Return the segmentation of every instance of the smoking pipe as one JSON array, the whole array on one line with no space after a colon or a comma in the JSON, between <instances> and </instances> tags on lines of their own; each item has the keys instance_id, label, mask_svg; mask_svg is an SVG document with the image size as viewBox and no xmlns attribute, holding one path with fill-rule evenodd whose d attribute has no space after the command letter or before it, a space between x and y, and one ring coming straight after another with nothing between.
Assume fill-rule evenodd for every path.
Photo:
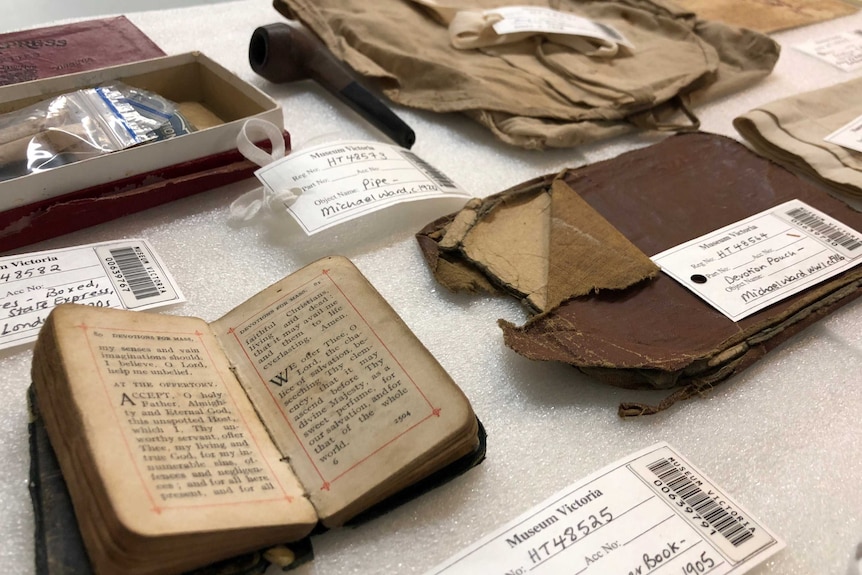
<instances>
[{"instance_id":1,"label":"smoking pipe","mask_svg":"<svg viewBox=\"0 0 862 575\"><path fill-rule=\"evenodd\" d=\"M409 148L415 143L415 132L378 99L355 80L351 74L328 50L317 38L297 23L274 23L259 27L253 32L249 46L249 60L251 67L257 74L274 83L290 82L305 79L312 79L341 100L400 146Z\"/></svg>"}]
</instances>

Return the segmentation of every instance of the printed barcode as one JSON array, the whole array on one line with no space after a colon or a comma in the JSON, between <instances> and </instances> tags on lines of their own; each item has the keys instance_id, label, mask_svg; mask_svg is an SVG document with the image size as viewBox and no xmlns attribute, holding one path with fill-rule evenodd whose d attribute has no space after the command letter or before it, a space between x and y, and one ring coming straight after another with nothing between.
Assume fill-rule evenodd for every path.
<instances>
[{"instance_id":1,"label":"printed barcode","mask_svg":"<svg viewBox=\"0 0 862 575\"><path fill-rule=\"evenodd\" d=\"M753 537L752 531L745 527L734 517L718 504L666 459L662 458L646 467L652 472L678 495L693 509L736 548Z\"/></svg>"},{"instance_id":2,"label":"printed barcode","mask_svg":"<svg viewBox=\"0 0 862 575\"><path fill-rule=\"evenodd\" d=\"M131 247L114 249L108 250L113 258L135 298L139 300L151 297L158 296L160 293L156 285L138 256L135 249Z\"/></svg>"},{"instance_id":3,"label":"printed barcode","mask_svg":"<svg viewBox=\"0 0 862 575\"><path fill-rule=\"evenodd\" d=\"M821 234L831 241L835 242L850 251L857 249L862 246L862 241L858 238L850 234L830 223L826 222L819 216L801 207L797 207L785 213L795 220Z\"/></svg>"},{"instance_id":4,"label":"printed barcode","mask_svg":"<svg viewBox=\"0 0 862 575\"><path fill-rule=\"evenodd\" d=\"M426 162L411 152L402 149L401 153L436 184L441 187L448 188L457 189L457 185L443 173Z\"/></svg>"}]
</instances>

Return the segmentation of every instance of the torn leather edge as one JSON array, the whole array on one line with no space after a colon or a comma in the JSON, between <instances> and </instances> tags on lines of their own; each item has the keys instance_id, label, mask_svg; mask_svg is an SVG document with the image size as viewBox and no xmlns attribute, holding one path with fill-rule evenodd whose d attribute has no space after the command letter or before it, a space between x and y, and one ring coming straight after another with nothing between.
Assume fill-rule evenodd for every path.
<instances>
[{"instance_id":1,"label":"torn leather edge","mask_svg":"<svg viewBox=\"0 0 862 575\"><path fill-rule=\"evenodd\" d=\"M622 418L659 413L679 401L706 393L714 387L753 364L768 352L815 322L862 295L862 271L849 272L838 286L833 281L813 290L805 296L798 307L792 308L770 325L748 333L740 331L737 336L724 341L715 352L693 357L685 367L677 371L643 368L632 369L579 365L565 361L586 375L615 386L632 389L644 389L647 385L655 390L676 388L658 404L652 405L636 402L621 402L617 412ZM550 174L530 180L482 200L474 199L468 205L476 215L465 229L452 228L458 213L447 216L430 223L416 234L422 253L436 279L451 289L475 292L505 293L519 298L534 315L520 328L504 320L498 320L506 338L506 326L511 329L521 329L545 316L550 310L542 312L525 299L523 294L513 292L487 275L480 265L465 258L456 241L447 242L444 247L439 242L450 230L455 234L451 239L462 236L483 216L496 208L509 197L544 192L560 174ZM440 276L447 273L447 268L456 269L468 280L463 285L453 287L440 280ZM632 384L637 379L641 385Z\"/></svg>"},{"instance_id":2,"label":"torn leather edge","mask_svg":"<svg viewBox=\"0 0 862 575\"><path fill-rule=\"evenodd\" d=\"M473 198L460 211L432 222L415 234L423 255L437 281L452 291L507 293L517 298L534 314L547 313L569 299L609 290L621 290L654 278L661 271L649 258L577 194L563 178L564 172L539 177L484 199ZM639 267L633 266L619 267L628 270L628 277L610 277L596 282L581 276L577 281L560 283L552 274L557 265L577 267L577 262L558 262L560 256L549 239L542 254L545 262L543 293L538 296L524 284L520 284L494 271L489 258L485 261L470 254L470 235L479 225L494 225L488 221L506 207L521 203L524 207L541 194L547 194L549 200L548 237L552 240L558 236L570 242L577 241L578 233L568 234L566 227L590 229L595 235L588 238L615 248L632 262L639 262ZM577 225L569 226L559 224L558 206L564 206ZM572 193L570 198L560 198L559 193Z\"/></svg>"},{"instance_id":3,"label":"torn leather edge","mask_svg":"<svg viewBox=\"0 0 862 575\"><path fill-rule=\"evenodd\" d=\"M483 199L475 198L469 201L462 210L431 222L415 234L423 256L436 280L442 285L455 292L462 291L470 293L508 294L517 298L534 313L538 312L525 298L525 294L513 292L490 275L480 265L467 259L460 247L460 239L483 217L494 210L510 197L543 193L557 175L552 174L538 177ZM469 210L476 216L469 222L465 216L457 217Z\"/></svg>"},{"instance_id":4,"label":"torn leather edge","mask_svg":"<svg viewBox=\"0 0 862 575\"><path fill-rule=\"evenodd\" d=\"M618 408L618 415L623 418L655 414L671 406L676 402L698 395L703 395L733 375L747 368L783 342L825 317L844 305L853 301L862 294L862 272L858 272L855 280L839 287L826 297L818 299L763 331L759 331L741 342L709 358L701 358L700 365L706 364L706 371L694 377L677 389L656 405L651 405L638 402L622 402ZM590 370L575 366L584 373L590 375Z\"/></svg>"}]
</instances>

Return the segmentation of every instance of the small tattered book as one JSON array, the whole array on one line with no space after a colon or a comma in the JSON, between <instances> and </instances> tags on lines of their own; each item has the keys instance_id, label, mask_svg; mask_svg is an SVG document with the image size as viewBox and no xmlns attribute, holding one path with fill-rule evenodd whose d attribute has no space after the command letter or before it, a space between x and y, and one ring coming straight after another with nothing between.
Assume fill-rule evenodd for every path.
<instances>
[{"instance_id":1,"label":"small tattered book","mask_svg":"<svg viewBox=\"0 0 862 575\"><path fill-rule=\"evenodd\" d=\"M317 524L333 528L480 450L479 424L466 397L430 353L349 260L333 256L315 262L266 289L211 324L196 318L70 305L57 306L44 325L34 351L32 376L38 406L69 490L85 545L96 573L150 574L179 572L252 550L305 537Z\"/></svg>"}]
</instances>

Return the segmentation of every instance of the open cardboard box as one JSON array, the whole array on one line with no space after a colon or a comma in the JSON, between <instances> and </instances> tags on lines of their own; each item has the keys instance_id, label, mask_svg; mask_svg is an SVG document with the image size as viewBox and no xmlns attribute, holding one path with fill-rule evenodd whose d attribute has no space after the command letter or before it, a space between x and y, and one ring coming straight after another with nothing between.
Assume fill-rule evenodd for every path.
<instances>
[{"instance_id":1,"label":"open cardboard box","mask_svg":"<svg viewBox=\"0 0 862 575\"><path fill-rule=\"evenodd\" d=\"M251 118L263 119L281 127L284 119L280 105L261 91L240 79L201 53L194 52L0 87L0 113L10 112L61 94L118 80L130 85L154 91L175 102L189 102L201 105L222 122L192 133L84 160L42 172L0 181L0 253L22 246L249 177L257 166L243 158L236 150L236 136L244 122ZM284 136L289 150L289 137L285 131Z\"/></svg>"}]
</instances>

